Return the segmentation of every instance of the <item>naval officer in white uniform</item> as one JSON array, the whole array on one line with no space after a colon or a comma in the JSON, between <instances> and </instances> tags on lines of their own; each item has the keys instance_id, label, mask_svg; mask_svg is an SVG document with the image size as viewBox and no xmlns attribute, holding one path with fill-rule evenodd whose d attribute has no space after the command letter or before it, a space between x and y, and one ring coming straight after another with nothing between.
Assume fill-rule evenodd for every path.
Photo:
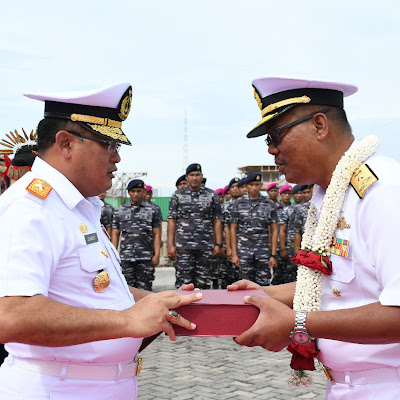
<instances>
[{"instance_id":1,"label":"naval officer in white uniform","mask_svg":"<svg viewBox=\"0 0 400 400\"><path fill-rule=\"evenodd\" d=\"M262 78L253 81L256 99L262 113L262 120L247 136L252 137L265 135L269 153L275 157L275 162L288 181L303 184L315 183L317 187L312 200L317 222L332 224L332 232L328 229L326 242L333 240L329 253L333 272L324 276L323 284L314 281L315 290L299 294L300 304L307 304L309 299L318 300L321 288L320 310L310 311L303 309L292 310L296 283L264 288L271 298L251 298L246 300L262 309L260 317L253 327L236 339L240 345L261 346L269 350L278 351L289 345L308 346L310 338L317 338L318 358L328 369L327 399L369 399L392 400L400 398L400 271L398 257L398 239L397 228L400 223L400 214L394 211L386 193L391 192L391 198L400 196L400 164L376 152L378 139L369 137L359 142L355 141L343 107L343 97L353 94L358 89L352 85L295 79L273 78ZM345 184L333 173L346 151L358 153L363 160L354 166L348 158L342 168L353 168ZM343 192L343 200L335 197L325 204L324 199L328 198L327 189L333 179L340 184L334 190ZM230 286L231 290L258 287L248 281L242 281ZM337 221L320 211L325 208L340 211ZM318 249L324 239L322 233L312 235L313 242ZM327 270L317 255L314 263ZM307 256L315 255L315 251L307 251Z\"/></svg>"},{"instance_id":2,"label":"naval officer in white uniform","mask_svg":"<svg viewBox=\"0 0 400 400\"><path fill-rule=\"evenodd\" d=\"M121 144L131 144L121 127L130 110L132 91L131 85L126 83L91 92L56 95L27 94L28 97L46 102L44 118L38 125L38 154L31 171L13 185L0 199L0 223L4 233L0 242L0 342L5 343L9 355L0 369L0 400L29 399L137 399L137 377L140 367L138 352L143 338L164 331L175 341L172 323L194 330L194 325L170 310L181 304L188 304L202 295L179 296L172 292L153 294L127 286L120 269L119 256L100 221L101 202L96 196L109 189L120 158L118 152Z\"/></svg>"}]
</instances>

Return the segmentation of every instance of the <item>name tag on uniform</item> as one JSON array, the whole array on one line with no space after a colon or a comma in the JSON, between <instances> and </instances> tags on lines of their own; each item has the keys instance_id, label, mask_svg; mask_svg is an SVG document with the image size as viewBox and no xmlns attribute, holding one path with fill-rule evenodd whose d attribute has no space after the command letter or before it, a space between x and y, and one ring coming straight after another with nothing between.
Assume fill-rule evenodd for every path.
<instances>
[{"instance_id":1,"label":"name tag on uniform","mask_svg":"<svg viewBox=\"0 0 400 400\"><path fill-rule=\"evenodd\" d=\"M191 203L191 196L189 195L178 195L180 203Z\"/></svg>"},{"instance_id":2,"label":"name tag on uniform","mask_svg":"<svg viewBox=\"0 0 400 400\"><path fill-rule=\"evenodd\" d=\"M208 206L212 203L211 202L212 197L208 195L200 195L199 197L199 201L200 205L204 206Z\"/></svg>"},{"instance_id":3,"label":"name tag on uniform","mask_svg":"<svg viewBox=\"0 0 400 400\"><path fill-rule=\"evenodd\" d=\"M87 245L90 244L98 242L98 238L97 233L92 233L84 235L85 239Z\"/></svg>"},{"instance_id":4,"label":"name tag on uniform","mask_svg":"<svg viewBox=\"0 0 400 400\"><path fill-rule=\"evenodd\" d=\"M344 257L347 257L348 255L349 250L350 242L349 240L333 237L331 248L330 250L331 254L333 254Z\"/></svg>"},{"instance_id":5,"label":"name tag on uniform","mask_svg":"<svg viewBox=\"0 0 400 400\"><path fill-rule=\"evenodd\" d=\"M152 212L149 210L142 210L144 209L140 210L139 214L138 215L140 219L149 220L153 219L152 218Z\"/></svg>"}]
</instances>

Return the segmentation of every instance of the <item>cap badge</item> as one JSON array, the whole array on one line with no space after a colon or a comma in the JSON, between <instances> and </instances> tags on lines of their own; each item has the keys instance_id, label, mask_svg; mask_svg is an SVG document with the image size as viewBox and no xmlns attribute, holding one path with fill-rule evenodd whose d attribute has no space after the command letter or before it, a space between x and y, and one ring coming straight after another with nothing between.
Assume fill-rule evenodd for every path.
<instances>
[{"instance_id":1,"label":"cap badge","mask_svg":"<svg viewBox=\"0 0 400 400\"><path fill-rule=\"evenodd\" d=\"M140 183L136 186L141 187L142 187L142 184Z\"/></svg>"},{"instance_id":2,"label":"cap badge","mask_svg":"<svg viewBox=\"0 0 400 400\"><path fill-rule=\"evenodd\" d=\"M199 170L200 168L200 164L199 166L198 164L196 168Z\"/></svg>"},{"instance_id":3,"label":"cap badge","mask_svg":"<svg viewBox=\"0 0 400 400\"><path fill-rule=\"evenodd\" d=\"M119 114L118 114L122 121L126 120L129 114L132 102L132 89L131 87L125 92L124 96L121 101Z\"/></svg>"},{"instance_id":4,"label":"cap badge","mask_svg":"<svg viewBox=\"0 0 400 400\"><path fill-rule=\"evenodd\" d=\"M88 228L87 225L86 225L83 223L81 223L79 227L79 229L82 233L86 233L88 232Z\"/></svg>"},{"instance_id":5,"label":"cap badge","mask_svg":"<svg viewBox=\"0 0 400 400\"><path fill-rule=\"evenodd\" d=\"M105 271L104 270L100 270L98 274L96 276L93 283L94 290L98 293L101 293L105 291L108 287L111 281L109 274Z\"/></svg>"},{"instance_id":6,"label":"cap badge","mask_svg":"<svg viewBox=\"0 0 400 400\"><path fill-rule=\"evenodd\" d=\"M42 199L46 199L50 192L51 192L52 188L46 181L39 179L35 178L27 187L26 190L38 197Z\"/></svg>"},{"instance_id":7,"label":"cap badge","mask_svg":"<svg viewBox=\"0 0 400 400\"><path fill-rule=\"evenodd\" d=\"M260 176L258 174L256 177L256 180L260 180Z\"/></svg>"}]
</instances>

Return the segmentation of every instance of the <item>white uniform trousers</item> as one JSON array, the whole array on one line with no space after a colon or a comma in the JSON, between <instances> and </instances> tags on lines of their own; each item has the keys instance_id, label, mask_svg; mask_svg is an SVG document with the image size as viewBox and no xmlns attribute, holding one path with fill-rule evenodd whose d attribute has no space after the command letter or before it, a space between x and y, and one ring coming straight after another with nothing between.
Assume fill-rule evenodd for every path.
<instances>
[{"instance_id":1,"label":"white uniform trousers","mask_svg":"<svg viewBox=\"0 0 400 400\"><path fill-rule=\"evenodd\" d=\"M400 400L400 381L373 384L357 385L353 386L345 383L338 383L327 381L326 400Z\"/></svg>"}]
</instances>

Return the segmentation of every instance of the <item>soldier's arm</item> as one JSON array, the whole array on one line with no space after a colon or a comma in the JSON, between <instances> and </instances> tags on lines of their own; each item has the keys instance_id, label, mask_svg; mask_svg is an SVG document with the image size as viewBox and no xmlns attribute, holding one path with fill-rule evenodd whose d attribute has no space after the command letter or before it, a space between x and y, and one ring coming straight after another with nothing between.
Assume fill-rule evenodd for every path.
<instances>
[{"instance_id":1,"label":"soldier's arm","mask_svg":"<svg viewBox=\"0 0 400 400\"><path fill-rule=\"evenodd\" d=\"M160 229L158 226L157 228L153 228L152 233L153 231L153 248L154 254L153 258L155 259L154 262L153 266L154 266L158 265L159 261L161 245L161 234Z\"/></svg>"},{"instance_id":2,"label":"soldier's arm","mask_svg":"<svg viewBox=\"0 0 400 400\"><path fill-rule=\"evenodd\" d=\"M214 244L221 243L223 243L222 228L222 224L221 219L217 218L213 220L213 224L214 240Z\"/></svg>"},{"instance_id":3,"label":"soldier's arm","mask_svg":"<svg viewBox=\"0 0 400 400\"><path fill-rule=\"evenodd\" d=\"M271 254L276 254L278 241L278 225L277 223L273 223L270 225L271 231L271 240L272 238L271 245Z\"/></svg>"},{"instance_id":4,"label":"soldier's arm","mask_svg":"<svg viewBox=\"0 0 400 400\"><path fill-rule=\"evenodd\" d=\"M302 235L300 233L296 232L295 234L294 243L294 254L297 254L299 251L301 247Z\"/></svg>"},{"instance_id":5,"label":"soldier's arm","mask_svg":"<svg viewBox=\"0 0 400 400\"><path fill-rule=\"evenodd\" d=\"M282 257L286 257L287 255L286 246L287 230L287 226L285 225L280 225L279 230L279 240L281 247L281 255Z\"/></svg>"},{"instance_id":6,"label":"soldier's arm","mask_svg":"<svg viewBox=\"0 0 400 400\"><path fill-rule=\"evenodd\" d=\"M120 229L112 228L111 237L111 241L115 248L118 249L119 240L120 236Z\"/></svg>"},{"instance_id":7,"label":"soldier's arm","mask_svg":"<svg viewBox=\"0 0 400 400\"><path fill-rule=\"evenodd\" d=\"M225 236L225 241L227 252L227 258L231 258L232 253L231 242L230 232L230 228L227 224L224 228Z\"/></svg>"}]
</instances>

